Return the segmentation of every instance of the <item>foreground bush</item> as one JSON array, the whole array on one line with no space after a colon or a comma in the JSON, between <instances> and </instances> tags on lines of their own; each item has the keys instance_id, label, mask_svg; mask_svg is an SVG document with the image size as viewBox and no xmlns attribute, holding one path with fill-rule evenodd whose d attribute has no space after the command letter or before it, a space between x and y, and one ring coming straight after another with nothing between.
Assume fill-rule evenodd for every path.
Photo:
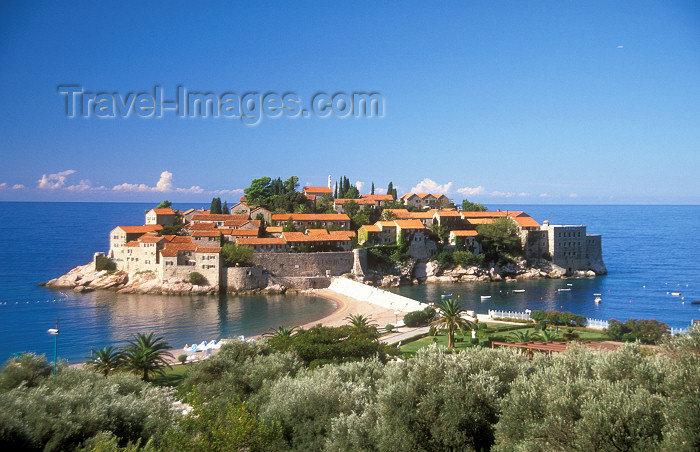
<instances>
[{"instance_id":1,"label":"foreground bush","mask_svg":"<svg viewBox=\"0 0 700 452\"><path fill-rule=\"evenodd\" d=\"M54 377L44 379L39 385L30 388L22 386L4 393L0 405L0 445L5 450L33 450L42 449L46 451L75 449L79 444L104 432L111 432L125 445L128 441L145 443L150 439L160 440L173 421L170 399L166 391L143 382L136 376L120 374L106 378L93 372L79 369L66 369Z\"/></svg>"},{"instance_id":2,"label":"foreground bush","mask_svg":"<svg viewBox=\"0 0 700 452\"><path fill-rule=\"evenodd\" d=\"M420 311L414 311L410 312L405 315L403 320L405 325L409 327L415 327L419 326L424 325L431 322L435 316L436 312L435 308L430 306Z\"/></svg>"},{"instance_id":3,"label":"foreground bush","mask_svg":"<svg viewBox=\"0 0 700 452\"><path fill-rule=\"evenodd\" d=\"M644 344L659 344L663 338L669 336L670 332L668 325L657 320L629 319L623 323L614 319L610 319L608 328L605 331L611 339L619 341L630 342L639 341Z\"/></svg>"}]
</instances>

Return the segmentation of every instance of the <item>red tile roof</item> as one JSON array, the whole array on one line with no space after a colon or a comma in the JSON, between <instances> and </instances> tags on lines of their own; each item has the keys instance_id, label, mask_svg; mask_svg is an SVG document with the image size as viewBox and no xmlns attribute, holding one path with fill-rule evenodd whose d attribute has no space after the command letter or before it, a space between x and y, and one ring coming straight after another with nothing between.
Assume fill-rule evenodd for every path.
<instances>
[{"instance_id":1,"label":"red tile roof","mask_svg":"<svg viewBox=\"0 0 700 452\"><path fill-rule=\"evenodd\" d=\"M130 241L126 243L125 246L132 247L137 247L141 244L137 241Z\"/></svg>"},{"instance_id":2,"label":"red tile roof","mask_svg":"<svg viewBox=\"0 0 700 452\"><path fill-rule=\"evenodd\" d=\"M178 250L176 249L166 248L168 249L163 249L159 250L161 255L165 257L177 257L178 254Z\"/></svg>"},{"instance_id":3,"label":"red tile roof","mask_svg":"<svg viewBox=\"0 0 700 452\"><path fill-rule=\"evenodd\" d=\"M221 235L225 235L229 234L232 230L228 229L216 229L212 230L198 231L193 232L192 237L218 237Z\"/></svg>"},{"instance_id":4,"label":"red tile roof","mask_svg":"<svg viewBox=\"0 0 700 452\"><path fill-rule=\"evenodd\" d=\"M190 242L191 243L170 243L165 245L165 249L169 250L188 251L194 251L197 247L198 246L194 243Z\"/></svg>"},{"instance_id":5,"label":"red tile roof","mask_svg":"<svg viewBox=\"0 0 700 452\"><path fill-rule=\"evenodd\" d=\"M374 224L384 228L396 228L397 226L395 222L393 221L379 221Z\"/></svg>"},{"instance_id":6,"label":"red tile roof","mask_svg":"<svg viewBox=\"0 0 700 452\"><path fill-rule=\"evenodd\" d=\"M133 226L120 226L116 227L119 228L128 234L153 232L158 231L164 227L158 224L153 225Z\"/></svg>"},{"instance_id":7,"label":"red tile roof","mask_svg":"<svg viewBox=\"0 0 700 452\"><path fill-rule=\"evenodd\" d=\"M381 232L381 228L379 226L375 225L362 225L361 228L368 232Z\"/></svg>"},{"instance_id":8,"label":"red tile roof","mask_svg":"<svg viewBox=\"0 0 700 452\"><path fill-rule=\"evenodd\" d=\"M324 187L317 187L310 186L306 187L303 187L303 192L306 193L315 193L332 194L333 192L330 188Z\"/></svg>"},{"instance_id":9,"label":"red tile roof","mask_svg":"<svg viewBox=\"0 0 700 452\"><path fill-rule=\"evenodd\" d=\"M157 209L155 208L151 210L158 215L175 215L175 213L173 209L169 208L165 208Z\"/></svg>"},{"instance_id":10,"label":"red tile roof","mask_svg":"<svg viewBox=\"0 0 700 452\"><path fill-rule=\"evenodd\" d=\"M140 237L139 236L138 241L142 243L154 243L165 242L167 241L164 237L144 235Z\"/></svg>"},{"instance_id":11,"label":"red tile roof","mask_svg":"<svg viewBox=\"0 0 700 452\"><path fill-rule=\"evenodd\" d=\"M241 238L237 240L237 245L285 245L286 243L285 239L280 237L281 238Z\"/></svg>"},{"instance_id":12,"label":"red tile roof","mask_svg":"<svg viewBox=\"0 0 700 452\"><path fill-rule=\"evenodd\" d=\"M461 213L455 210L440 210L435 212L438 216L443 217L461 217Z\"/></svg>"},{"instance_id":13,"label":"red tile roof","mask_svg":"<svg viewBox=\"0 0 700 452\"><path fill-rule=\"evenodd\" d=\"M276 214L271 216L272 221L286 221L290 218L294 221L313 221L311 222L320 221L350 221L349 217L345 214Z\"/></svg>"},{"instance_id":14,"label":"red tile roof","mask_svg":"<svg viewBox=\"0 0 700 452\"><path fill-rule=\"evenodd\" d=\"M351 239L346 235L329 235L325 236L315 235L307 235L303 233L299 232L283 232L284 239L288 242L317 242L340 241L348 241Z\"/></svg>"},{"instance_id":15,"label":"red tile roof","mask_svg":"<svg viewBox=\"0 0 700 452\"><path fill-rule=\"evenodd\" d=\"M221 251L221 247L197 247L195 252L198 253L218 253Z\"/></svg>"},{"instance_id":16,"label":"red tile roof","mask_svg":"<svg viewBox=\"0 0 700 452\"><path fill-rule=\"evenodd\" d=\"M394 200L392 195L386 194L388 195L361 195L361 198L365 199L369 199L373 201L392 201Z\"/></svg>"},{"instance_id":17,"label":"red tile roof","mask_svg":"<svg viewBox=\"0 0 700 452\"><path fill-rule=\"evenodd\" d=\"M283 231L283 227L281 226L269 226L265 228L265 231L269 233L280 233Z\"/></svg>"},{"instance_id":18,"label":"red tile roof","mask_svg":"<svg viewBox=\"0 0 700 452\"><path fill-rule=\"evenodd\" d=\"M187 236L175 236L171 241L171 243L192 243L191 241L191 237Z\"/></svg>"},{"instance_id":19,"label":"red tile roof","mask_svg":"<svg viewBox=\"0 0 700 452\"><path fill-rule=\"evenodd\" d=\"M192 223L187 226L188 229L192 231L203 230L211 230L216 228L216 224L212 222L204 222L200 223Z\"/></svg>"},{"instance_id":20,"label":"red tile roof","mask_svg":"<svg viewBox=\"0 0 700 452\"><path fill-rule=\"evenodd\" d=\"M394 222L399 228L404 229L426 229L422 222L419 220L395 220Z\"/></svg>"},{"instance_id":21,"label":"red tile roof","mask_svg":"<svg viewBox=\"0 0 700 452\"><path fill-rule=\"evenodd\" d=\"M215 221L238 220L247 220L250 216L243 214L196 214L192 216L192 221Z\"/></svg>"},{"instance_id":22,"label":"red tile roof","mask_svg":"<svg viewBox=\"0 0 700 452\"><path fill-rule=\"evenodd\" d=\"M455 230L451 231L451 233L458 237L474 237L478 235L477 231L475 230Z\"/></svg>"}]
</instances>

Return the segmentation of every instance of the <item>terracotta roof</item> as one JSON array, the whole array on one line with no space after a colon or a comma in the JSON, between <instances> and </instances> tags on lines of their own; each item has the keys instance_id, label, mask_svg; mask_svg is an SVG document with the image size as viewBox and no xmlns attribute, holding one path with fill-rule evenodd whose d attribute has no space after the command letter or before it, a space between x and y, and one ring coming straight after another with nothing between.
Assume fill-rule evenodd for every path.
<instances>
[{"instance_id":1,"label":"terracotta roof","mask_svg":"<svg viewBox=\"0 0 700 452\"><path fill-rule=\"evenodd\" d=\"M307 187L303 187L303 192L315 193L332 194L333 192L330 188L324 187L317 187L309 186Z\"/></svg>"},{"instance_id":2,"label":"terracotta roof","mask_svg":"<svg viewBox=\"0 0 700 452\"><path fill-rule=\"evenodd\" d=\"M187 236L175 236L171 241L171 243L192 243L191 241L191 237Z\"/></svg>"},{"instance_id":3,"label":"terracotta roof","mask_svg":"<svg viewBox=\"0 0 700 452\"><path fill-rule=\"evenodd\" d=\"M432 219L434 215L434 210L429 210L431 211L415 212L409 212L407 213L409 214L402 218L411 219ZM397 218L402 219L398 217L397 215Z\"/></svg>"},{"instance_id":4,"label":"terracotta roof","mask_svg":"<svg viewBox=\"0 0 700 452\"><path fill-rule=\"evenodd\" d=\"M130 241L126 243L125 246L132 247L137 247L141 244L137 241Z\"/></svg>"},{"instance_id":5,"label":"terracotta roof","mask_svg":"<svg viewBox=\"0 0 700 452\"><path fill-rule=\"evenodd\" d=\"M308 194L303 195L310 201L315 201L316 199L316 195Z\"/></svg>"},{"instance_id":6,"label":"terracotta roof","mask_svg":"<svg viewBox=\"0 0 700 452\"><path fill-rule=\"evenodd\" d=\"M308 229L304 232L308 235L327 235L330 233L325 229Z\"/></svg>"},{"instance_id":7,"label":"terracotta roof","mask_svg":"<svg viewBox=\"0 0 700 452\"><path fill-rule=\"evenodd\" d=\"M163 249L159 250L161 255L165 257L177 257L178 253L178 251L177 249L173 249L169 248L167 249Z\"/></svg>"},{"instance_id":8,"label":"terracotta roof","mask_svg":"<svg viewBox=\"0 0 700 452\"><path fill-rule=\"evenodd\" d=\"M462 218L489 218L504 217L507 215L505 211L461 211Z\"/></svg>"},{"instance_id":9,"label":"terracotta roof","mask_svg":"<svg viewBox=\"0 0 700 452\"><path fill-rule=\"evenodd\" d=\"M162 241L166 241L166 239L162 237L156 236L150 236L144 235L140 237L139 236L138 241L142 243L158 243Z\"/></svg>"},{"instance_id":10,"label":"terracotta roof","mask_svg":"<svg viewBox=\"0 0 700 452\"><path fill-rule=\"evenodd\" d=\"M221 251L221 247L197 247L195 252L198 253L218 253Z\"/></svg>"},{"instance_id":11,"label":"terracotta roof","mask_svg":"<svg viewBox=\"0 0 700 452\"><path fill-rule=\"evenodd\" d=\"M269 233L280 233L283 231L283 227L281 226L269 226L265 228L265 231Z\"/></svg>"},{"instance_id":12,"label":"terracotta roof","mask_svg":"<svg viewBox=\"0 0 700 452\"><path fill-rule=\"evenodd\" d=\"M368 232L381 232L381 228L379 226L373 225L362 225L361 228Z\"/></svg>"},{"instance_id":13,"label":"terracotta roof","mask_svg":"<svg viewBox=\"0 0 700 452\"><path fill-rule=\"evenodd\" d=\"M157 209L155 208L151 210L158 215L175 215L175 212L170 208L165 208Z\"/></svg>"},{"instance_id":14,"label":"terracotta roof","mask_svg":"<svg viewBox=\"0 0 700 452\"><path fill-rule=\"evenodd\" d=\"M231 227L238 227L242 226L247 223L248 223L249 220L228 220L224 222L224 226ZM213 224L211 223L197 223L200 224Z\"/></svg>"},{"instance_id":15,"label":"terracotta roof","mask_svg":"<svg viewBox=\"0 0 700 452\"><path fill-rule=\"evenodd\" d=\"M404 214L408 214L410 212L406 209L385 209L384 212L390 212L396 215Z\"/></svg>"},{"instance_id":16,"label":"terracotta roof","mask_svg":"<svg viewBox=\"0 0 700 452\"><path fill-rule=\"evenodd\" d=\"M256 236L260 233L258 229L234 229L224 234L227 235L237 237L252 236Z\"/></svg>"},{"instance_id":17,"label":"terracotta roof","mask_svg":"<svg viewBox=\"0 0 700 452\"><path fill-rule=\"evenodd\" d=\"M187 226L188 229L193 231L202 230L211 230L216 228L216 224L212 222L204 222L200 223L192 223Z\"/></svg>"},{"instance_id":18,"label":"terracotta roof","mask_svg":"<svg viewBox=\"0 0 700 452\"><path fill-rule=\"evenodd\" d=\"M173 235L163 235L162 237L169 242L170 242L177 236Z\"/></svg>"},{"instance_id":19,"label":"terracotta roof","mask_svg":"<svg viewBox=\"0 0 700 452\"><path fill-rule=\"evenodd\" d=\"M357 236L356 232L351 230L347 231L343 230L340 230L336 231L330 231L329 234L332 235L341 235L346 236L352 238Z\"/></svg>"},{"instance_id":20,"label":"terracotta roof","mask_svg":"<svg viewBox=\"0 0 700 452\"><path fill-rule=\"evenodd\" d=\"M397 226L395 222L393 221L379 221L374 224L379 226L382 228L396 228Z\"/></svg>"},{"instance_id":21,"label":"terracotta roof","mask_svg":"<svg viewBox=\"0 0 700 452\"><path fill-rule=\"evenodd\" d=\"M285 245L286 243L285 239L280 237L281 238L241 238L237 240L237 245Z\"/></svg>"},{"instance_id":22,"label":"terracotta roof","mask_svg":"<svg viewBox=\"0 0 700 452\"><path fill-rule=\"evenodd\" d=\"M262 220L249 220L248 223L250 223L258 227L258 229L261 225Z\"/></svg>"},{"instance_id":23,"label":"terracotta roof","mask_svg":"<svg viewBox=\"0 0 700 452\"><path fill-rule=\"evenodd\" d=\"M155 225L132 226L118 226L117 228L122 229L125 233L129 234L136 233L144 233L157 231L163 228L163 225L153 224Z\"/></svg>"},{"instance_id":24,"label":"terracotta roof","mask_svg":"<svg viewBox=\"0 0 700 452\"><path fill-rule=\"evenodd\" d=\"M345 214L276 214L271 216L272 221L286 221L290 218L294 221L350 221L349 217Z\"/></svg>"},{"instance_id":25,"label":"terracotta roof","mask_svg":"<svg viewBox=\"0 0 700 452\"><path fill-rule=\"evenodd\" d=\"M376 203L372 200L368 199L346 198L339 198L334 200L334 204L338 204L341 205L347 203L351 201L354 202L359 205L365 205L372 204Z\"/></svg>"},{"instance_id":26,"label":"terracotta roof","mask_svg":"<svg viewBox=\"0 0 700 452\"><path fill-rule=\"evenodd\" d=\"M394 222L399 228L404 229L425 229L425 227L423 223L418 220L395 220Z\"/></svg>"},{"instance_id":27,"label":"terracotta roof","mask_svg":"<svg viewBox=\"0 0 700 452\"><path fill-rule=\"evenodd\" d=\"M474 237L478 235L477 231L475 230L454 230L450 232L455 236L460 237Z\"/></svg>"},{"instance_id":28,"label":"terracotta roof","mask_svg":"<svg viewBox=\"0 0 700 452\"><path fill-rule=\"evenodd\" d=\"M348 241L351 239L346 235L329 235L325 236L313 235L306 235L300 232L283 232L284 239L288 242L316 242L339 241Z\"/></svg>"},{"instance_id":29,"label":"terracotta roof","mask_svg":"<svg viewBox=\"0 0 700 452\"><path fill-rule=\"evenodd\" d=\"M188 251L194 251L197 247L197 245L191 242L187 243L170 243L165 245L165 249L169 250Z\"/></svg>"},{"instance_id":30,"label":"terracotta roof","mask_svg":"<svg viewBox=\"0 0 700 452\"><path fill-rule=\"evenodd\" d=\"M461 217L461 213L455 210L440 210L436 212L435 213L435 214L441 217Z\"/></svg>"},{"instance_id":31,"label":"terracotta roof","mask_svg":"<svg viewBox=\"0 0 700 452\"><path fill-rule=\"evenodd\" d=\"M540 227L540 224L527 214L522 213L516 216L511 216L516 223L521 227Z\"/></svg>"},{"instance_id":32,"label":"terracotta roof","mask_svg":"<svg viewBox=\"0 0 700 452\"><path fill-rule=\"evenodd\" d=\"M221 235L226 235L230 233L231 229L215 229L211 230L197 231L193 232L192 237L218 237Z\"/></svg>"},{"instance_id":33,"label":"terracotta roof","mask_svg":"<svg viewBox=\"0 0 700 452\"><path fill-rule=\"evenodd\" d=\"M411 197L416 195L412 193L407 193L403 195L398 199L406 200L404 199L409 199Z\"/></svg>"},{"instance_id":34,"label":"terracotta roof","mask_svg":"<svg viewBox=\"0 0 700 452\"><path fill-rule=\"evenodd\" d=\"M361 195L361 198L365 199L369 199L375 201L392 201L394 200L392 195L386 194L388 195Z\"/></svg>"},{"instance_id":35,"label":"terracotta roof","mask_svg":"<svg viewBox=\"0 0 700 452\"><path fill-rule=\"evenodd\" d=\"M192 216L192 221L215 221L238 220L247 220L250 216L243 214L196 214Z\"/></svg>"},{"instance_id":36,"label":"terracotta roof","mask_svg":"<svg viewBox=\"0 0 700 452\"><path fill-rule=\"evenodd\" d=\"M494 219L495 218L470 218L465 220L470 224L474 225L483 224L489 224L493 223Z\"/></svg>"}]
</instances>

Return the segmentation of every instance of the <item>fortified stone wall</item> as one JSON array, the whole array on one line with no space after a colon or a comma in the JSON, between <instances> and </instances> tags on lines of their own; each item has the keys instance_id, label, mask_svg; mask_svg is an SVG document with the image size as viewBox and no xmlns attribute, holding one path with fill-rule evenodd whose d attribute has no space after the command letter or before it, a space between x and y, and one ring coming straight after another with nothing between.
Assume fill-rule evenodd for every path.
<instances>
[{"instance_id":1,"label":"fortified stone wall","mask_svg":"<svg viewBox=\"0 0 700 452\"><path fill-rule=\"evenodd\" d=\"M229 267L225 269L226 285L227 290L235 291L244 290L252 290L264 288L268 285L268 275L261 266L254 266L252 267Z\"/></svg>"},{"instance_id":2,"label":"fortified stone wall","mask_svg":"<svg viewBox=\"0 0 700 452\"><path fill-rule=\"evenodd\" d=\"M254 253L252 259L254 264L263 267L272 275L280 277L305 277L326 276L328 271L330 276L338 276L352 271L353 267L353 251L345 252L292 253Z\"/></svg>"}]
</instances>

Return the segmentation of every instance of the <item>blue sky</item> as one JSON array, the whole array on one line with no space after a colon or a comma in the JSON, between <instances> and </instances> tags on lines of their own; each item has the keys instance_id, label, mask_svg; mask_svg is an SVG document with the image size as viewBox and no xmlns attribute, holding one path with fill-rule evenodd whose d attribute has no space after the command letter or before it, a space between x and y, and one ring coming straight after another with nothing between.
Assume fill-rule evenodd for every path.
<instances>
[{"instance_id":1,"label":"blue sky","mask_svg":"<svg viewBox=\"0 0 700 452\"><path fill-rule=\"evenodd\" d=\"M0 8L0 156L0 201L145 201L208 202L214 194L235 201L253 177L298 175L302 184L325 185L329 174L363 183L362 192L368 192L370 183L384 189L390 180L402 191L444 192L457 201L466 198L484 203L699 204L700 196L700 4L696 1L556 1L382 2L290 2L284 6L270 2L162 2L72 2L70 7L54 2L3 2ZM119 117L66 117L66 98L56 88L76 84L88 92L129 93L149 92L161 85L166 98L174 98L178 88L211 93L296 93L306 106L316 93L378 92L384 99L383 118L264 117L253 127L233 118L182 118L172 113L161 118Z\"/></svg>"}]
</instances>

